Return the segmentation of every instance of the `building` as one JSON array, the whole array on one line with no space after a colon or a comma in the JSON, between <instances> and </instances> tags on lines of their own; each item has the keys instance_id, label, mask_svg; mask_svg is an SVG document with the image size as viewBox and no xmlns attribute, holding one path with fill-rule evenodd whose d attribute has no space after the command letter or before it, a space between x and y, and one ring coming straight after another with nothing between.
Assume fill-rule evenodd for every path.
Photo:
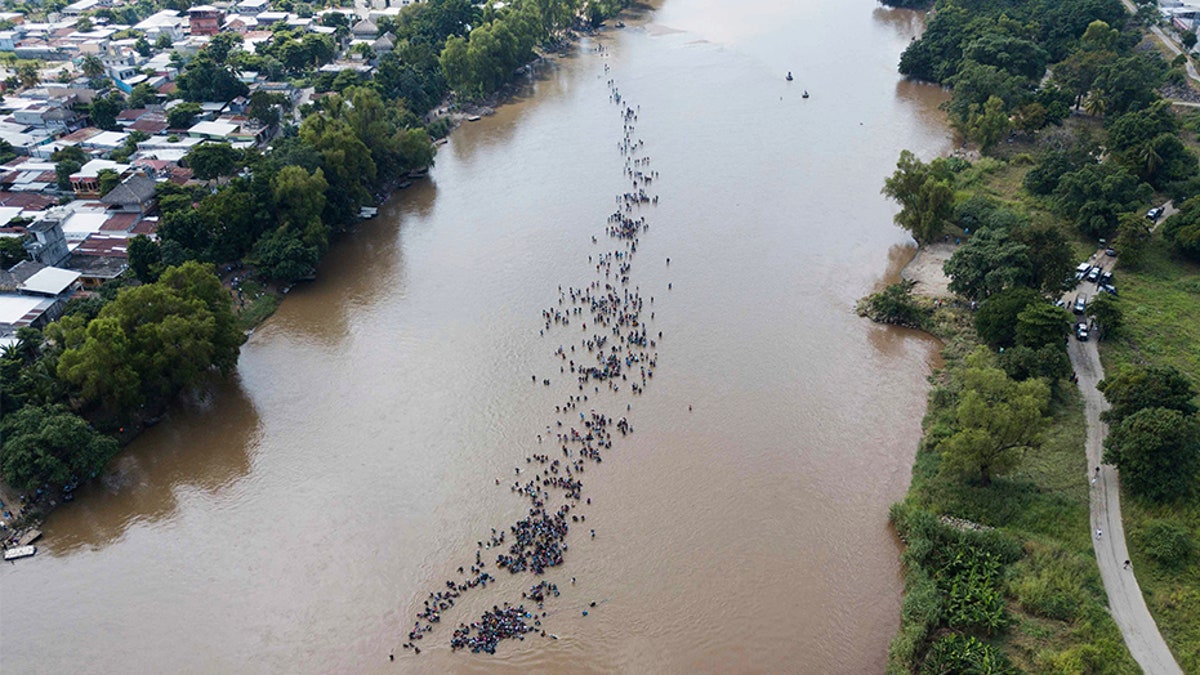
<instances>
[{"instance_id":1,"label":"building","mask_svg":"<svg viewBox=\"0 0 1200 675\"><path fill-rule=\"evenodd\" d=\"M135 173L100 199L101 203L106 205L110 213L119 213L144 215L149 208L153 204L156 186L155 180L142 173Z\"/></svg>"},{"instance_id":2,"label":"building","mask_svg":"<svg viewBox=\"0 0 1200 675\"><path fill-rule=\"evenodd\" d=\"M78 172L70 176L71 185L76 197L80 199L95 198L100 198L100 188L99 175L101 171L108 170L112 171L122 178L128 174L131 167L127 164L121 164L114 161L101 159L92 159L83 165Z\"/></svg>"},{"instance_id":3,"label":"building","mask_svg":"<svg viewBox=\"0 0 1200 675\"><path fill-rule=\"evenodd\" d=\"M191 8L187 11L191 35L210 36L218 34L225 19L224 11L211 5L198 5Z\"/></svg>"},{"instance_id":4,"label":"building","mask_svg":"<svg viewBox=\"0 0 1200 675\"><path fill-rule=\"evenodd\" d=\"M29 225L26 232L33 238L25 243L25 247L34 261L47 265L55 265L65 260L69 253L62 225L61 213L53 213L36 222Z\"/></svg>"},{"instance_id":5,"label":"building","mask_svg":"<svg viewBox=\"0 0 1200 675\"><path fill-rule=\"evenodd\" d=\"M173 10L161 10L135 25L134 29L144 33L147 40L153 43L164 33L173 42L181 40L187 35L188 19Z\"/></svg>"},{"instance_id":6,"label":"building","mask_svg":"<svg viewBox=\"0 0 1200 675\"><path fill-rule=\"evenodd\" d=\"M79 286L80 273L71 270L48 266L41 269L20 284L17 289L19 293L36 296L54 298L65 301Z\"/></svg>"}]
</instances>

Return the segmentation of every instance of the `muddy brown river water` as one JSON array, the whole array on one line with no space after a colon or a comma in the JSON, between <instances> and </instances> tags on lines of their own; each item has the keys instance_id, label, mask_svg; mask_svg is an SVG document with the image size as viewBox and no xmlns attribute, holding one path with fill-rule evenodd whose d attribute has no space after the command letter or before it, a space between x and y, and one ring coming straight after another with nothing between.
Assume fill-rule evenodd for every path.
<instances>
[{"instance_id":1,"label":"muddy brown river water","mask_svg":"<svg viewBox=\"0 0 1200 675\"><path fill-rule=\"evenodd\" d=\"M244 346L237 375L200 400L180 406L115 460L106 476L49 519L37 558L0 568L0 668L5 672L163 673L540 671L881 673L900 604L899 548L885 515L906 490L936 344L922 335L873 325L853 315L853 302L897 269L906 241L879 189L903 147L928 157L947 149L940 90L901 81L894 65L921 25L919 16L864 0L667 0L637 23L581 42L577 53L560 58L519 101L455 132L428 179L401 193L332 250L315 283L298 287ZM621 123L608 98L608 76L641 111L637 130L662 177L653 187L661 197L634 260L631 282L656 299L654 329L664 331L655 378L641 397L612 396L637 429L585 475L589 537L573 529L565 564L546 573L564 592L547 605L546 628L562 638L503 642L494 657L449 652L450 629L504 600L517 602L534 577L507 575L448 611L417 657L399 648L423 598L473 558L477 540L523 516L528 504L493 482L523 463L569 389L530 384L530 372L557 376L559 336L539 337L540 309L556 302L558 285L586 285L615 193L622 192Z\"/></svg>"}]
</instances>

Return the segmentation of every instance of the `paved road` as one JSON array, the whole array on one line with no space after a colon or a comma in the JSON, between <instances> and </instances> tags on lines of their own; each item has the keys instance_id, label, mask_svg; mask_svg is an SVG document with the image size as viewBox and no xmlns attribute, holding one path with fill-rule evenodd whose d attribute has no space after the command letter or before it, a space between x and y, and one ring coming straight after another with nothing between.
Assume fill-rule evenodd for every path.
<instances>
[{"instance_id":1,"label":"paved road","mask_svg":"<svg viewBox=\"0 0 1200 675\"><path fill-rule=\"evenodd\" d=\"M1129 559L1120 510L1118 473L1115 466L1102 464L1103 443L1108 431L1107 425L1100 420L1100 413L1110 406L1095 386L1104 376L1095 341L1081 342L1071 337L1068 351L1084 398L1087 427L1086 450L1088 461L1089 480L1093 480L1090 499L1091 523L1094 548L1111 612L1133 657L1148 675L1182 675L1182 671L1175 661L1148 609L1133 571L1124 569L1124 562ZM1098 252L1095 260L1111 269L1114 260ZM1091 296L1095 286L1085 281L1080 288ZM1073 293L1066 297L1073 300Z\"/></svg>"},{"instance_id":2,"label":"paved road","mask_svg":"<svg viewBox=\"0 0 1200 675\"><path fill-rule=\"evenodd\" d=\"M1184 52L1177 43L1163 31L1160 26L1150 26L1150 30L1175 56ZM1190 57L1186 63L1186 71L1189 77L1194 81L1200 83L1200 77ZM1136 14L1137 10L1132 0L1122 0L1122 3L1130 14ZM1187 102L1173 100L1172 103L1177 105L1194 106L1198 105Z\"/></svg>"}]
</instances>

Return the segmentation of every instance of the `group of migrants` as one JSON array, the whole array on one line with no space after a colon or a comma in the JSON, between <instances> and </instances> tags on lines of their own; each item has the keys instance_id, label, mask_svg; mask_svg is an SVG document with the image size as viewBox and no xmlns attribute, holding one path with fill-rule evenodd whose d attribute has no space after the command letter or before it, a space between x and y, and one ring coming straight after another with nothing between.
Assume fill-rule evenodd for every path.
<instances>
[{"instance_id":1,"label":"group of migrants","mask_svg":"<svg viewBox=\"0 0 1200 675\"><path fill-rule=\"evenodd\" d=\"M645 301L638 286L629 284L639 236L650 228L642 209L658 204L658 197L646 191L659 177L635 132L640 108L626 103L613 79L607 81L610 102L619 108L623 131L619 148L630 188L616 196L617 210L607 218L606 232L616 249L588 257L599 278L581 288L559 286L557 304L542 311L541 336L580 325L578 343L558 345L554 354L560 362L560 372L574 388L563 404L554 406L557 419L536 437L543 450L552 440L556 448L526 456L526 470L515 466L510 491L530 500L528 515L504 530L493 529L489 539L477 542L476 560L466 582L446 581L446 589L430 593L404 647L420 654L417 644L462 593L493 580L480 551L501 548L495 559L496 566L513 574L529 572L539 576L564 562L571 525L587 522L579 507L592 504L583 494L582 476L588 462L602 463L602 452L612 449L614 436L633 433L627 417L605 414L592 407L601 404L601 386L615 394L625 387L633 395L641 394L653 376L661 333L649 331L654 296ZM500 640L518 638L539 629L545 610L536 615L506 603L483 614L478 621L458 626L451 639L451 648L493 654ZM546 599L560 596L557 585L543 580L521 595L543 610ZM551 386L552 378L533 374L531 383ZM625 400L625 412L633 406Z\"/></svg>"}]
</instances>

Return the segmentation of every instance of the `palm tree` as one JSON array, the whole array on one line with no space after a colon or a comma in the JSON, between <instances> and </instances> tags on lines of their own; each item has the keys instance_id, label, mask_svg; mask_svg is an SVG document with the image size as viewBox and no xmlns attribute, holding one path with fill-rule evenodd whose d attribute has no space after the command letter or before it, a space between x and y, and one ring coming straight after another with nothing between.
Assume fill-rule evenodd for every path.
<instances>
[{"instance_id":1,"label":"palm tree","mask_svg":"<svg viewBox=\"0 0 1200 675\"><path fill-rule=\"evenodd\" d=\"M104 72L104 65L100 58L93 54L89 54L84 56L81 62L81 69L85 76L91 79L99 78Z\"/></svg>"},{"instance_id":2,"label":"palm tree","mask_svg":"<svg viewBox=\"0 0 1200 675\"><path fill-rule=\"evenodd\" d=\"M1148 178L1154 175L1161 166L1163 159L1158 151L1153 141L1149 141L1142 144L1137 153L1137 157L1145 172L1143 178Z\"/></svg>"},{"instance_id":3,"label":"palm tree","mask_svg":"<svg viewBox=\"0 0 1200 675\"><path fill-rule=\"evenodd\" d=\"M1105 112L1106 106L1103 92L1094 89L1086 98L1083 105L1085 111L1092 116L1102 117Z\"/></svg>"}]
</instances>

